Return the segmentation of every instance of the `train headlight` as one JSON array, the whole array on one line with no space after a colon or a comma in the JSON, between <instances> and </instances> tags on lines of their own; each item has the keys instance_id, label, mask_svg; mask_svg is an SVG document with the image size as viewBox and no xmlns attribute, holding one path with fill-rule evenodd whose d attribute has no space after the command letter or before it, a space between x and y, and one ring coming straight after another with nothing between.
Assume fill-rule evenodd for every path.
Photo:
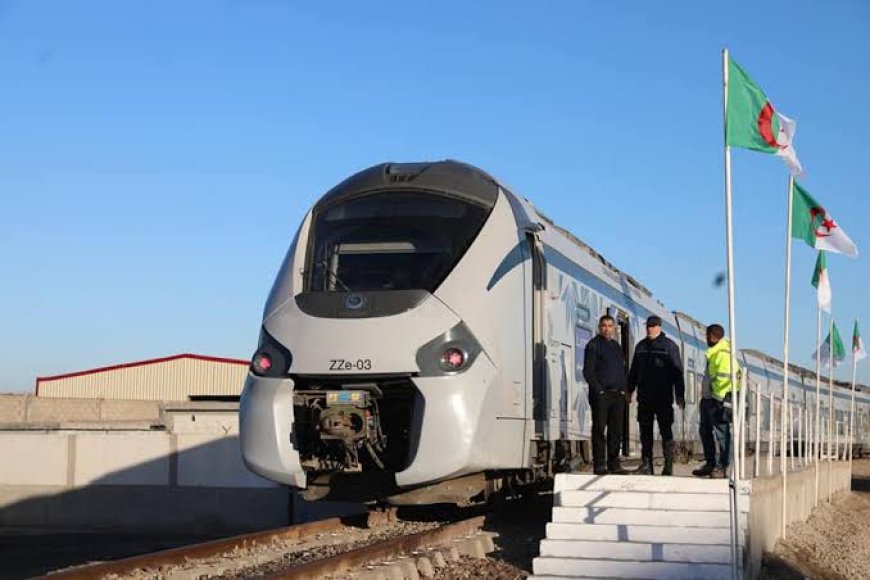
<instances>
[{"instance_id":1,"label":"train headlight","mask_svg":"<svg viewBox=\"0 0 870 580\"><path fill-rule=\"evenodd\" d=\"M292 363L292 356L291 352L270 335L265 329L262 328L258 347L251 361L250 367L250 371L257 376L272 377L278 377L285 376L288 372Z\"/></svg>"},{"instance_id":2,"label":"train headlight","mask_svg":"<svg viewBox=\"0 0 870 580\"><path fill-rule=\"evenodd\" d=\"M438 376L451 375L465 372L473 365L476 359L482 352L479 343L464 323L460 322L443 334L431 340L419 348L416 354L416 359L420 372L420 376Z\"/></svg>"},{"instance_id":3,"label":"train headlight","mask_svg":"<svg viewBox=\"0 0 870 580\"><path fill-rule=\"evenodd\" d=\"M439 363L443 370L450 372L460 370L465 363L466 357L464 352L457 348L448 348L442 353Z\"/></svg>"},{"instance_id":4,"label":"train headlight","mask_svg":"<svg viewBox=\"0 0 870 580\"><path fill-rule=\"evenodd\" d=\"M253 369L261 374L267 373L273 365L271 358L267 353L261 352L257 352L252 361L252 365Z\"/></svg>"}]
</instances>

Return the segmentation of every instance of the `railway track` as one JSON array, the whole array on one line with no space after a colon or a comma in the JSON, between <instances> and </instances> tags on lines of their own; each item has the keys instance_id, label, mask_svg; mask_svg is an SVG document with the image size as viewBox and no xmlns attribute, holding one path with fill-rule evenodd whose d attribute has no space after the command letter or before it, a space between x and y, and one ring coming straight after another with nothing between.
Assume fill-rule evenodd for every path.
<instances>
[{"instance_id":1,"label":"railway track","mask_svg":"<svg viewBox=\"0 0 870 580\"><path fill-rule=\"evenodd\" d=\"M384 511L374 511L356 518L336 518L232 537L118 560L87 565L51 574L45 577L54 580L70 580L104 578L195 578L204 577L231 580L242 578L317 578L340 576L360 567L391 561L478 532L484 525L484 516L480 514L446 514L440 520L432 514L417 520L403 520L395 508ZM492 549L492 538L481 536L458 545L462 552L480 556ZM433 554L434 563L424 556L418 559L423 575L434 566L438 566L442 554ZM417 577L407 567L417 567L417 560L406 559L398 564L408 572L406 576ZM458 550L454 549L445 552L455 557Z\"/></svg>"}]
</instances>

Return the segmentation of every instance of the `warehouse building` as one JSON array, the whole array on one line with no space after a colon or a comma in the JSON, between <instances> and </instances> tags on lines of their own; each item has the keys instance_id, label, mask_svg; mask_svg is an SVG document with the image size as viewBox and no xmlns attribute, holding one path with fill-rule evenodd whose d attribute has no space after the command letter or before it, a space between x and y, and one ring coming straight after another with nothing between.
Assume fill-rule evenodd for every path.
<instances>
[{"instance_id":1,"label":"warehouse building","mask_svg":"<svg viewBox=\"0 0 870 580\"><path fill-rule=\"evenodd\" d=\"M198 355L185 353L166 357L97 368L59 375L36 378L35 396L47 398L76 398L157 401L221 400L230 401L238 400L248 371L249 361L245 360Z\"/></svg>"}]
</instances>

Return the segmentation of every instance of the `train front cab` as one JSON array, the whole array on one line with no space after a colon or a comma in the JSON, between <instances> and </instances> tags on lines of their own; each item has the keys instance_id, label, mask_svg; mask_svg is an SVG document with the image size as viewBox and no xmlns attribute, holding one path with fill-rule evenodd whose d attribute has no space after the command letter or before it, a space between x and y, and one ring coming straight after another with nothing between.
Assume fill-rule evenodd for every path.
<instances>
[{"instance_id":1,"label":"train front cab","mask_svg":"<svg viewBox=\"0 0 870 580\"><path fill-rule=\"evenodd\" d=\"M242 454L248 467L265 477L303 489L315 481L375 482L377 495L392 487L391 493L486 470L518 469L527 466L531 372L531 330L526 320L531 306L531 262L524 257L512 204L491 178L453 167L444 168L450 175L418 174L412 186L380 166L356 175L326 195L306 218L284 262L266 306L260 343L244 388L240 413Z\"/></svg>"}]
</instances>

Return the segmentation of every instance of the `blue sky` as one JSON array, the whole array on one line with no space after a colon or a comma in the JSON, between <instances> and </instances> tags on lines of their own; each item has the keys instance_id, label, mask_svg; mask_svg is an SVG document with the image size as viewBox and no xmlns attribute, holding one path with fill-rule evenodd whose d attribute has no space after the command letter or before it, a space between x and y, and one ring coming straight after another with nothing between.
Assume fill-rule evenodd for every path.
<instances>
[{"instance_id":1,"label":"blue sky","mask_svg":"<svg viewBox=\"0 0 870 580\"><path fill-rule=\"evenodd\" d=\"M461 159L490 171L653 290L666 305L708 321L726 319L725 291L711 283L724 264L721 49L727 45L782 112L798 120L797 147L807 173L802 182L828 209L866 254L870 254L868 190L860 172L870 161L870 74L870 5L860 0L836 2L720 3L465 2L34 2L0 1L0 391L32 390L34 377L183 352L247 358L256 344L261 309L280 262L304 212L324 191L351 173L383 160ZM786 170L778 158L736 150L733 159L739 345L782 354ZM856 315L865 319L865 334L870 336L868 259L830 258L836 320L847 341ZM801 242L794 244L792 359L809 365L815 337L814 295L809 284L815 253ZM870 360L859 367L859 378L870 383Z\"/></svg>"}]
</instances>

